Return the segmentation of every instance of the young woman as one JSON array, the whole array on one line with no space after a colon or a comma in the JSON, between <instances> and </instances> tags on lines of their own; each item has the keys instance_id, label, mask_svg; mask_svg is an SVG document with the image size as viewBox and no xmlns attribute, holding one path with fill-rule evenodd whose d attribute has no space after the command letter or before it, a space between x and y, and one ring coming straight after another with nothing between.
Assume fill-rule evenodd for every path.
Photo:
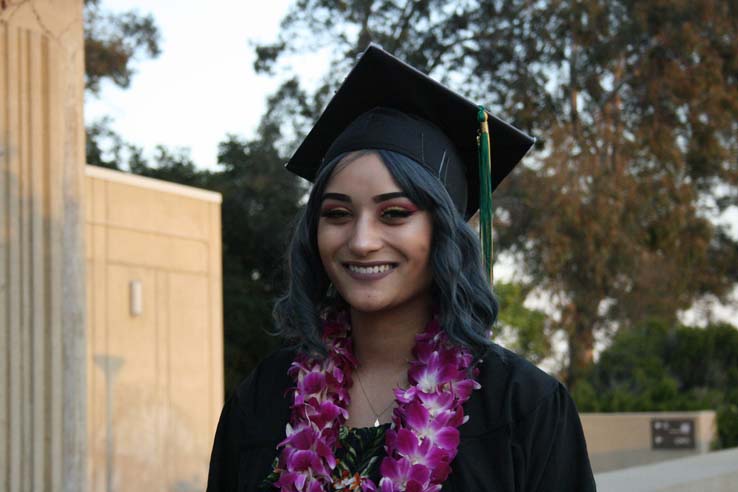
<instances>
[{"instance_id":1,"label":"young woman","mask_svg":"<svg viewBox=\"0 0 738 492\"><path fill-rule=\"evenodd\" d=\"M370 45L287 167L315 182L289 250L290 288L274 309L278 328L295 346L270 355L237 389L223 410L214 443L208 487L209 492L265 490L306 491L589 491L595 489L579 418L564 386L521 358L489 341L489 333L498 312L481 259L479 242L466 220L532 144L533 140L497 119L491 119L493 166L491 176L478 173L477 115L485 122L490 116L375 46Z\"/></svg>"}]
</instances>

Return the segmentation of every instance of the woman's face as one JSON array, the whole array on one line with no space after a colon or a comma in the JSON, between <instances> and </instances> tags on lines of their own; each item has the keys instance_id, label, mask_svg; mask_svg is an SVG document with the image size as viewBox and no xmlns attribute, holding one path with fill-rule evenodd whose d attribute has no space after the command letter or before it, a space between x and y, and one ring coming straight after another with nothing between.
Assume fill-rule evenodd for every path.
<instances>
[{"instance_id":1,"label":"woman's face","mask_svg":"<svg viewBox=\"0 0 738 492\"><path fill-rule=\"evenodd\" d=\"M364 312L373 312L397 308L414 301L429 302L432 279L429 259L432 237L432 220L429 213L418 209L397 185L377 154L367 152L351 161L352 155L347 156L348 164L340 163L329 180L321 200L317 236L318 247L325 271L340 295L354 309Z\"/></svg>"}]
</instances>

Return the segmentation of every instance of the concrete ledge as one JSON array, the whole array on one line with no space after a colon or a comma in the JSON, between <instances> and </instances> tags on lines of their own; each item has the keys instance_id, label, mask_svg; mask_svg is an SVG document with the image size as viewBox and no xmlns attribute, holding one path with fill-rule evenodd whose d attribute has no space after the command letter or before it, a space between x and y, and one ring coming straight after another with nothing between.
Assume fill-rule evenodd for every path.
<instances>
[{"instance_id":1,"label":"concrete ledge","mask_svg":"<svg viewBox=\"0 0 738 492\"><path fill-rule=\"evenodd\" d=\"M222 195L219 193L181 184L169 182L161 180L105 168L88 164L85 167L85 175L90 177L102 179L163 192L175 194L215 203L222 203Z\"/></svg>"},{"instance_id":2,"label":"concrete ledge","mask_svg":"<svg viewBox=\"0 0 738 492\"><path fill-rule=\"evenodd\" d=\"M726 450L654 464L598 474L595 476L598 492L735 492L738 488L738 448Z\"/></svg>"}]
</instances>

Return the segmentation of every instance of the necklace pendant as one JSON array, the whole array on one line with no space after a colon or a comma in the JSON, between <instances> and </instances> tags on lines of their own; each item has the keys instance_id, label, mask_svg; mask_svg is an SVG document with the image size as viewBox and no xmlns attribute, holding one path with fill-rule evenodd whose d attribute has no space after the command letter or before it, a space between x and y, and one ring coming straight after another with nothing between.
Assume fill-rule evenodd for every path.
<instances>
[{"instance_id":1,"label":"necklace pendant","mask_svg":"<svg viewBox=\"0 0 738 492\"><path fill-rule=\"evenodd\" d=\"M376 427L380 426L379 418L376 418L374 422L374 427Z\"/></svg>"}]
</instances>

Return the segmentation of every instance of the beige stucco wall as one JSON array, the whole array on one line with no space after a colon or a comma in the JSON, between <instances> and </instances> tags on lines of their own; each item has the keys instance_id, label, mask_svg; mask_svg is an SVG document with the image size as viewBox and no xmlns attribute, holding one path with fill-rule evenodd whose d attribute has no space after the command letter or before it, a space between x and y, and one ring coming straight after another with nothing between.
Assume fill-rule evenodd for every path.
<instances>
[{"instance_id":1,"label":"beige stucco wall","mask_svg":"<svg viewBox=\"0 0 738 492\"><path fill-rule=\"evenodd\" d=\"M86 492L86 476L85 331L85 286L82 213L84 170L84 134L82 113L84 85L82 0L5 0L0 3L0 492L42 491Z\"/></svg>"},{"instance_id":2,"label":"beige stucco wall","mask_svg":"<svg viewBox=\"0 0 738 492\"><path fill-rule=\"evenodd\" d=\"M209 192L87 165L85 188L88 201L85 215L87 250L89 432L89 478L93 491L204 490L212 438L223 401L220 194ZM130 282L141 282L142 313L138 316L131 315Z\"/></svg>"},{"instance_id":3,"label":"beige stucco wall","mask_svg":"<svg viewBox=\"0 0 738 492\"><path fill-rule=\"evenodd\" d=\"M697 412L587 413L580 414L589 454L593 469L597 473L707 453L716 435L715 411L699 411ZM695 419L695 450L652 450L651 445L651 419Z\"/></svg>"}]
</instances>

